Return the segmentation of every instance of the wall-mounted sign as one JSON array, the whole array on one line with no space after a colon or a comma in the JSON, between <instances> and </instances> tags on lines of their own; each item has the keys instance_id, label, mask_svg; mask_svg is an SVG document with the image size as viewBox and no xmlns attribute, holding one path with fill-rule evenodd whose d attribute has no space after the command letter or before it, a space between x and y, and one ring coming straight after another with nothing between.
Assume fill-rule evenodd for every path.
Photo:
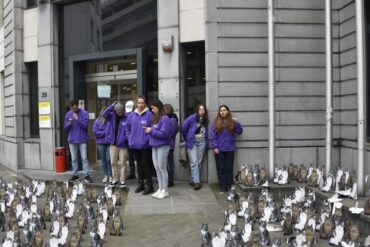
<instances>
[{"instance_id":1,"label":"wall-mounted sign","mask_svg":"<svg viewBox=\"0 0 370 247\"><path fill-rule=\"evenodd\" d=\"M77 101L79 102L78 108L84 110L85 110L85 102L86 101L82 100Z\"/></svg>"},{"instance_id":2,"label":"wall-mounted sign","mask_svg":"<svg viewBox=\"0 0 370 247\"><path fill-rule=\"evenodd\" d=\"M91 120L95 119L95 113L94 112L90 113L89 111L89 119Z\"/></svg>"},{"instance_id":3,"label":"wall-mounted sign","mask_svg":"<svg viewBox=\"0 0 370 247\"><path fill-rule=\"evenodd\" d=\"M46 115L51 114L51 103L50 101L47 101L43 102L39 102L39 114L42 115Z\"/></svg>"},{"instance_id":4,"label":"wall-mounted sign","mask_svg":"<svg viewBox=\"0 0 370 247\"><path fill-rule=\"evenodd\" d=\"M39 115L39 127L42 128L51 128L51 115Z\"/></svg>"},{"instance_id":5,"label":"wall-mounted sign","mask_svg":"<svg viewBox=\"0 0 370 247\"><path fill-rule=\"evenodd\" d=\"M172 52L173 50L174 44L173 40L173 36L169 35L171 36L164 36L162 39L162 43L161 41L163 51L168 52Z\"/></svg>"},{"instance_id":6,"label":"wall-mounted sign","mask_svg":"<svg viewBox=\"0 0 370 247\"><path fill-rule=\"evenodd\" d=\"M98 98L110 98L111 96L111 85L97 85L97 90Z\"/></svg>"}]
</instances>

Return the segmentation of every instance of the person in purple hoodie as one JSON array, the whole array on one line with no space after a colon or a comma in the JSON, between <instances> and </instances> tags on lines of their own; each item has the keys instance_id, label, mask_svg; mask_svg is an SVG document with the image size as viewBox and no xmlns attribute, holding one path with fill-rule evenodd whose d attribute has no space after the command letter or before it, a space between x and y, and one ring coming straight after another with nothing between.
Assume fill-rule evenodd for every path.
<instances>
[{"instance_id":1,"label":"person in purple hoodie","mask_svg":"<svg viewBox=\"0 0 370 247\"><path fill-rule=\"evenodd\" d=\"M110 123L110 127L107 132L105 140L110 144L110 156L112 168L112 174L113 178L111 183L112 187L120 183L120 187L126 187L125 180L125 167L128 156L128 150L127 152L128 144L125 125L127 118L124 112L124 105L116 100L109 106L104 110L103 115ZM118 168L118 159L120 163L120 171Z\"/></svg>"},{"instance_id":2,"label":"person in purple hoodie","mask_svg":"<svg viewBox=\"0 0 370 247\"><path fill-rule=\"evenodd\" d=\"M151 108L153 115L151 123L151 127L145 127L145 133L149 135L149 143L152 148L152 157L157 176L158 182L158 190L152 196L158 199L163 199L169 196L168 187L168 181L167 164L168 154L170 149L171 137L170 133L171 127L171 122L167 115L165 115L164 107L161 101L157 99L151 103Z\"/></svg>"},{"instance_id":3,"label":"person in purple hoodie","mask_svg":"<svg viewBox=\"0 0 370 247\"><path fill-rule=\"evenodd\" d=\"M112 171L110 159L110 153L109 151L110 147L110 143L106 141L106 135L111 126L109 120L108 122L104 116L103 115L103 111L105 110L105 106L101 110L100 115L95 121L93 127L93 132L96 138L96 142L99 155L102 164L104 175L105 175L102 181L104 183L108 182L112 182Z\"/></svg>"},{"instance_id":4,"label":"person in purple hoodie","mask_svg":"<svg viewBox=\"0 0 370 247\"><path fill-rule=\"evenodd\" d=\"M136 109L132 112L130 114L127 120L126 126L126 130L128 138L129 147L133 150L136 162L137 162L138 182L138 186L135 190L135 193L140 193L141 191L143 195L147 195L153 193L154 189L152 183L151 148L149 144L149 136L145 133L144 128L152 126L151 125L152 114L146 104L146 100L144 96L138 96L136 99Z\"/></svg>"},{"instance_id":5,"label":"person in purple hoodie","mask_svg":"<svg viewBox=\"0 0 370 247\"><path fill-rule=\"evenodd\" d=\"M208 114L205 105L199 104L196 108L196 113L191 115L187 118L185 120L182 126L182 134L184 138L186 143L187 153L189 158L190 164L190 169L191 173L190 184L195 190L201 189L200 179L200 175L201 165L204 153L207 145L208 135Z\"/></svg>"},{"instance_id":6,"label":"person in purple hoodie","mask_svg":"<svg viewBox=\"0 0 370 247\"><path fill-rule=\"evenodd\" d=\"M236 148L235 143L236 134L242 134L243 130L241 125L236 118L233 118L228 106L226 105L221 105L219 108L218 114L211 128L210 133L210 143L213 149L216 161L217 171L220 188L222 193L228 191L233 183L233 174L234 152Z\"/></svg>"},{"instance_id":7,"label":"person in purple hoodie","mask_svg":"<svg viewBox=\"0 0 370 247\"><path fill-rule=\"evenodd\" d=\"M165 114L169 117L171 121L171 125L170 136L171 137L170 150L168 156L167 166L168 176L168 187L173 187L174 185L174 168L175 170L174 161L174 151L176 136L179 130L178 120L177 116L174 112L174 110L171 104L165 104L164 107Z\"/></svg>"},{"instance_id":8,"label":"person in purple hoodie","mask_svg":"<svg viewBox=\"0 0 370 247\"><path fill-rule=\"evenodd\" d=\"M92 181L89 174L89 164L87 156L87 144L89 140L88 129L89 119L89 115L87 111L78 108L78 103L75 99L70 102L70 111L66 112L65 118L64 127L68 134L68 139L69 147L71 154L72 163L73 169L73 176L68 180L72 182L79 179L78 172L78 149L80 152L81 160L82 160L84 180L87 183L91 183Z\"/></svg>"}]
</instances>

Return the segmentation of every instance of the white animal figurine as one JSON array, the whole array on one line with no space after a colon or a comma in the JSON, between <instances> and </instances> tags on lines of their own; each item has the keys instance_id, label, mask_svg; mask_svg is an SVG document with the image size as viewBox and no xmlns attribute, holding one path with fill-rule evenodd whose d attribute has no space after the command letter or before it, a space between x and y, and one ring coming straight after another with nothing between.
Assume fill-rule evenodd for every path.
<instances>
[{"instance_id":1,"label":"white animal figurine","mask_svg":"<svg viewBox=\"0 0 370 247\"><path fill-rule=\"evenodd\" d=\"M332 234L332 236L329 241L329 243L335 246L339 245L340 241L341 242L344 235L344 226L343 222L341 223L340 223L337 221L335 225L335 228Z\"/></svg>"},{"instance_id":2,"label":"white animal figurine","mask_svg":"<svg viewBox=\"0 0 370 247\"><path fill-rule=\"evenodd\" d=\"M250 239L251 235L253 231L252 229L252 225L250 221L248 222L246 222L243 229L242 234L242 238L244 242L244 243L248 243Z\"/></svg>"}]
</instances>

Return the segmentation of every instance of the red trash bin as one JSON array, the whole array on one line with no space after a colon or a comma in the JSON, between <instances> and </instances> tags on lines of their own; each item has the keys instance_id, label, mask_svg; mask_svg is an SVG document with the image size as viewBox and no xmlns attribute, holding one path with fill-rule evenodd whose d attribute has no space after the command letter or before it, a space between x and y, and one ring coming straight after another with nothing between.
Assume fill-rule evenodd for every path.
<instances>
[{"instance_id":1,"label":"red trash bin","mask_svg":"<svg viewBox=\"0 0 370 247\"><path fill-rule=\"evenodd\" d=\"M56 164L55 168L57 173L60 172L65 172L66 170L66 151L65 147L57 147L55 150L55 158Z\"/></svg>"}]
</instances>

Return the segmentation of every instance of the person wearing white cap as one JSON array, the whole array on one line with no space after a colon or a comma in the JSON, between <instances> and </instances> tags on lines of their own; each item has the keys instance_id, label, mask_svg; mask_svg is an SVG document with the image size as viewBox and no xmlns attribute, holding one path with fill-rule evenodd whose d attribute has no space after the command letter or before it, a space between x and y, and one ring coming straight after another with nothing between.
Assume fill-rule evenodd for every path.
<instances>
[{"instance_id":1,"label":"person wearing white cap","mask_svg":"<svg viewBox=\"0 0 370 247\"><path fill-rule=\"evenodd\" d=\"M135 165L134 152L132 149L128 148L128 153L129 169L130 167L129 173L126 177L126 180L134 179L136 178L135 173ZM134 102L132 101L127 101L125 104L125 110L127 117L133 111L134 107Z\"/></svg>"}]
</instances>

